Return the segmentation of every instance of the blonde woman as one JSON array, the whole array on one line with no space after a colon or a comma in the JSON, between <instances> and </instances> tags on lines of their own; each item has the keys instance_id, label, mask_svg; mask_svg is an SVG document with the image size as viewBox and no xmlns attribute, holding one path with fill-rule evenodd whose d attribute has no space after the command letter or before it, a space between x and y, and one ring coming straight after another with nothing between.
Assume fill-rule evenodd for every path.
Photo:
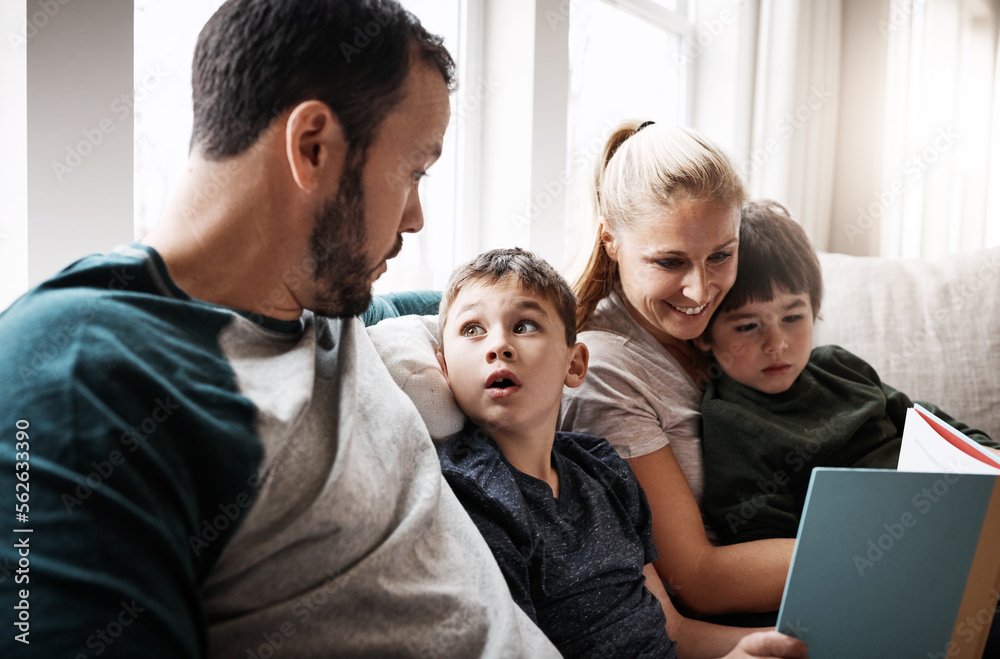
<instances>
[{"instance_id":1,"label":"blonde woman","mask_svg":"<svg viewBox=\"0 0 1000 659\"><path fill-rule=\"evenodd\" d=\"M731 161L718 147L690 129L636 122L620 126L610 137L596 168L594 201L598 224L588 265L574 286L580 302L576 324L591 353L590 372L581 388L567 390L561 428L606 437L631 466L644 489L653 514L653 535L660 557L655 568L681 608L701 615L778 610L794 540L776 539L723 547L712 546L698 511L704 485L699 428L702 387L709 374L709 361L690 342L704 331L709 319L735 281L741 205L746 197L744 186Z\"/></svg>"}]
</instances>

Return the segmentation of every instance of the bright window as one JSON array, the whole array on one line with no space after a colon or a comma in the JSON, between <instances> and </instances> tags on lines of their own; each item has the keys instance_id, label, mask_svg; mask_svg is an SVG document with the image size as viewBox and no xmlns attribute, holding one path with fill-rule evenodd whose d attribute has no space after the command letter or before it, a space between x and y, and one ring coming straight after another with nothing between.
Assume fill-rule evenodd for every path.
<instances>
[{"instance_id":1,"label":"bright window","mask_svg":"<svg viewBox=\"0 0 1000 659\"><path fill-rule=\"evenodd\" d=\"M443 38L446 47L458 64L459 92L452 95L452 110L450 123L445 135L442 155L421 181L419 191L425 223L421 232L404 236L405 248L389 263L388 271L377 280L374 287L376 293L391 291L443 288L453 267L457 232L455 228L462 202L459 185L460 147L464 135L459 126L465 116L461 102L472 83L460 55L460 34L468 3L463 0L403 0L402 4L420 19L425 28Z\"/></svg>"},{"instance_id":2,"label":"bright window","mask_svg":"<svg viewBox=\"0 0 1000 659\"><path fill-rule=\"evenodd\" d=\"M568 246L572 253L584 253L588 235L580 231L580 218L590 214L589 181L606 139L618 123L626 119L653 120L659 123L688 125L690 121L691 58L684 55L694 32L693 14L685 0L632 2L597 0L581 0L571 5L569 41L570 55L570 93L568 117L569 166L574 190L568 200L566 225L574 239Z\"/></svg>"},{"instance_id":3,"label":"bright window","mask_svg":"<svg viewBox=\"0 0 1000 659\"><path fill-rule=\"evenodd\" d=\"M618 121L628 118L647 118L666 123L684 123L687 119L686 107L688 72L681 50L683 35L656 24L629 9L611 5L601 0L585 0L572 8L570 23L570 144L573 151L584 150L594 138L606 135Z\"/></svg>"},{"instance_id":4,"label":"bright window","mask_svg":"<svg viewBox=\"0 0 1000 659\"><path fill-rule=\"evenodd\" d=\"M155 223L178 186L186 165L192 124L191 61L199 30L224 0L178 0L168 3L161 0L135 0L135 80L153 79L157 83L135 99L134 207L136 239L141 239ZM461 180L459 146L465 134L462 100L477 92L477 84L459 60L460 92L453 98L451 125L447 132L442 156L421 184L420 191L425 218L425 229L415 236L407 236L405 248L376 285L376 291L382 291L442 287L452 267L455 248L455 221L463 199L456 181ZM470 0L404 0L404 6L419 17L428 30L443 37L448 48L458 60L461 21L465 19Z\"/></svg>"},{"instance_id":5,"label":"bright window","mask_svg":"<svg viewBox=\"0 0 1000 659\"><path fill-rule=\"evenodd\" d=\"M161 0L135 0L134 36L134 74L137 84L147 77L155 82L151 89L145 88L135 96L134 131L134 219L136 240L141 239L155 224L170 197L177 189L186 166L192 125L191 64L197 37L202 27L224 0L177 0L168 3Z\"/></svg>"}]
</instances>

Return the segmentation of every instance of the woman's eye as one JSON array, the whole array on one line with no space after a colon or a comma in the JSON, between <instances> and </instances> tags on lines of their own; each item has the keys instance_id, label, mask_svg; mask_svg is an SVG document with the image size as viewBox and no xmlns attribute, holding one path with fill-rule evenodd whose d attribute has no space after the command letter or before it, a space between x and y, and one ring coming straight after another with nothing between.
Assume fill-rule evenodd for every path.
<instances>
[{"instance_id":1,"label":"woman's eye","mask_svg":"<svg viewBox=\"0 0 1000 659\"><path fill-rule=\"evenodd\" d=\"M515 325L514 330L515 334L525 334L534 332L539 330L538 324L532 321L524 320Z\"/></svg>"},{"instance_id":2,"label":"woman's eye","mask_svg":"<svg viewBox=\"0 0 1000 659\"><path fill-rule=\"evenodd\" d=\"M475 338L486 333L481 326L473 324L468 324L461 329L461 335L465 338Z\"/></svg>"},{"instance_id":3,"label":"woman's eye","mask_svg":"<svg viewBox=\"0 0 1000 659\"><path fill-rule=\"evenodd\" d=\"M732 252L719 252L711 255L708 260L713 263L717 264L727 262L732 256Z\"/></svg>"},{"instance_id":4,"label":"woman's eye","mask_svg":"<svg viewBox=\"0 0 1000 659\"><path fill-rule=\"evenodd\" d=\"M678 259L673 258L669 259L663 259L656 261L657 265L667 270L675 270L681 268L684 264L683 259Z\"/></svg>"},{"instance_id":5,"label":"woman's eye","mask_svg":"<svg viewBox=\"0 0 1000 659\"><path fill-rule=\"evenodd\" d=\"M424 177L428 176L427 172L419 170L413 173L413 183L417 183Z\"/></svg>"},{"instance_id":6,"label":"woman's eye","mask_svg":"<svg viewBox=\"0 0 1000 659\"><path fill-rule=\"evenodd\" d=\"M748 323L736 326L735 329L737 332L744 333L749 332L757 328L757 323Z\"/></svg>"}]
</instances>

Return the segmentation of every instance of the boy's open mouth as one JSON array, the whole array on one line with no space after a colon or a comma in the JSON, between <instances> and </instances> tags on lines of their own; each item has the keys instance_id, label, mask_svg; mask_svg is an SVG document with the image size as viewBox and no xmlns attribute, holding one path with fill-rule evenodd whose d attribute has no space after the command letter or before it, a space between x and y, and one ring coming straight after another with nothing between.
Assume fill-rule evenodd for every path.
<instances>
[{"instance_id":1,"label":"boy's open mouth","mask_svg":"<svg viewBox=\"0 0 1000 659\"><path fill-rule=\"evenodd\" d=\"M504 392L511 393L519 388L521 384L520 380L512 373L505 369L499 369L490 374L485 385L487 390L496 393Z\"/></svg>"}]
</instances>

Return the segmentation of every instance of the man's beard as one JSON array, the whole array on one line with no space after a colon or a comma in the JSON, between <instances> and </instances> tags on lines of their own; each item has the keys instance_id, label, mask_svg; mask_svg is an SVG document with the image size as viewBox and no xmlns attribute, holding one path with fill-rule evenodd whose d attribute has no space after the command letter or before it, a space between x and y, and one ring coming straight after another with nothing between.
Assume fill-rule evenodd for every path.
<instances>
[{"instance_id":1,"label":"man's beard","mask_svg":"<svg viewBox=\"0 0 1000 659\"><path fill-rule=\"evenodd\" d=\"M316 263L314 278L316 288L312 309L316 314L334 317L354 316L364 312L372 301L372 271L381 265L382 261L372 264L366 263L366 224L363 191L359 175L348 175L346 171L341 179L336 197L327 201L316 214L311 241L311 251ZM385 258L394 257L402 247L402 235L398 235L393 249Z\"/></svg>"}]
</instances>

